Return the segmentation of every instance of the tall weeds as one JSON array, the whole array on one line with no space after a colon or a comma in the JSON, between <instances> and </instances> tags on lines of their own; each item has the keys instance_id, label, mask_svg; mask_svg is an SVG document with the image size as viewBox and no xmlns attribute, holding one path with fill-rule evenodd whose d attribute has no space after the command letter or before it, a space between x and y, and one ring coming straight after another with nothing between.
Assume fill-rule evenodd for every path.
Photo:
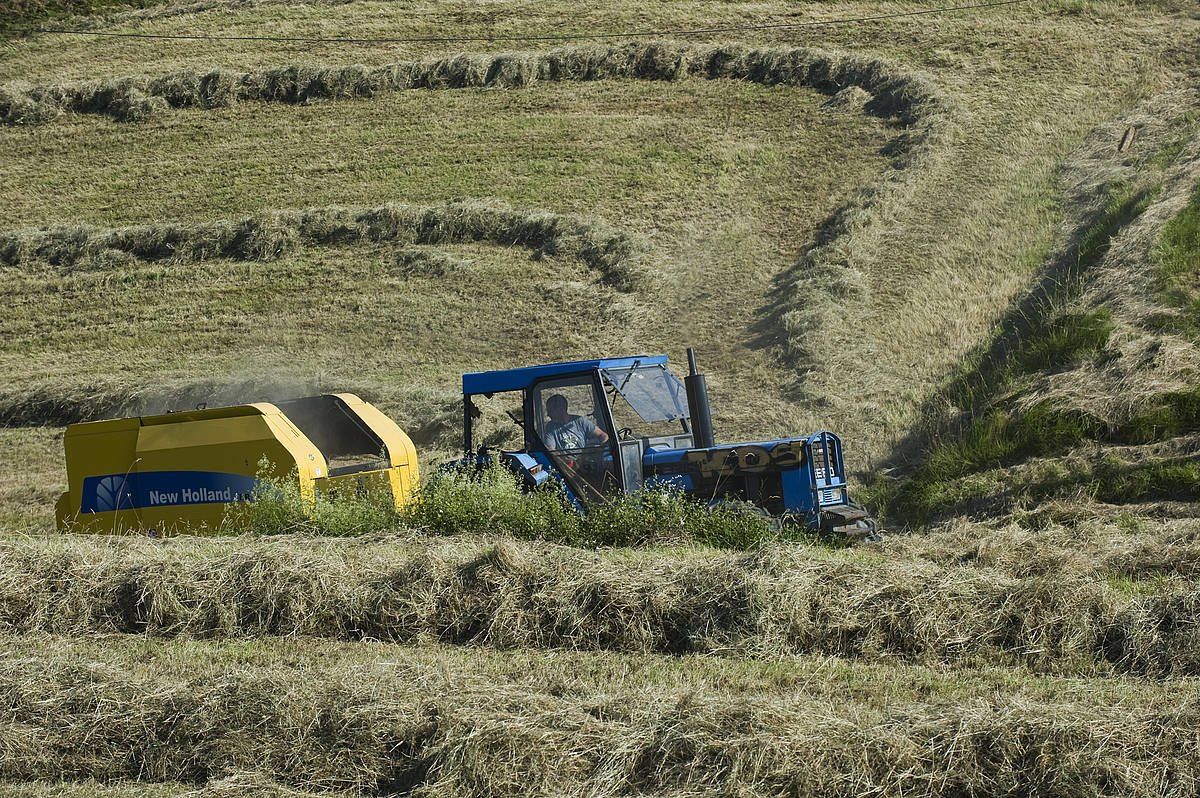
<instances>
[{"instance_id":1,"label":"tall weeds","mask_svg":"<svg viewBox=\"0 0 1200 798\"><path fill-rule=\"evenodd\" d=\"M384 503L372 496L327 500L318 494L313 501L302 498L295 479L263 480L263 489L253 502L235 505L222 531L260 535L302 532L325 536L341 536L411 529L434 535L486 534L591 548L608 546L639 547L669 544L699 544L731 549L754 549L781 538L807 537L807 530L775 526L752 506L731 504L709 507L692 497L674 490L649 490L591 505L585 515L577 511L560 488L551 487L525 494L511 472L494 465L487 468L439 471L425 479L413 500L397 513L390 508L390 494Z\"/></svg>"}]
</instances>

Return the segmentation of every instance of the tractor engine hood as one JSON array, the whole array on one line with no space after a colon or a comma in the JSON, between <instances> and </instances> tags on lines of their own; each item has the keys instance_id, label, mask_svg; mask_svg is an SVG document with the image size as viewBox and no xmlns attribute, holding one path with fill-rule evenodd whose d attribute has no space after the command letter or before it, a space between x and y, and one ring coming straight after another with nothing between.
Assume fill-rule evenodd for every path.
<instances>
[{"instance_id":1,"label":"tractor engine hood","mask_svg":"<svg viewBox=\"0 0 1200 798\"><path fill-rule=\"evenodd\" d=\"M832 432L822 431L803 437L724 444L703 448L658 450L652 446L643 454L643 472L646 485L672 487L709 501L737 500L751 502L772 515L787 515L806 518L812 528L833 528L857 522L857 518L845 521L843 511L850 508L839 437Z\"/></svg>"},{"instance_id":2,"label":"tractor engine hood","mask_svg":"<svg viewBox=\"0 0 1200 798\"><path fill-rule=\"evenodd\" d=\"M806 465L810 446L814 458L823 458L820 441L813 443L812 438L790 438L767 441L727 443L705 448L681 449L660 449L651 447L645 454L644 464L658 472L697 471L701 476L712 477L748 473L763 473L795 470Z\"/></svg>"}]
</instances>

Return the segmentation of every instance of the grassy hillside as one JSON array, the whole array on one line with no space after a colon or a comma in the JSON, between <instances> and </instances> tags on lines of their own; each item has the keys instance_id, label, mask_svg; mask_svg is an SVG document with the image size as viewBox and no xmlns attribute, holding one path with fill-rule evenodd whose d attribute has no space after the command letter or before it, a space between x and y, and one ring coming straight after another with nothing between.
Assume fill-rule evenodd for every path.
<instances>
[{"instance_id":1,"label":"grassy hillside","mask_svg":"<svg viewBox=\"0 0 1200 798\"><path fill-rule=\"evenodd\" d=\"M317 205L442 201L463 197L497 198L518 209L546 208L601 221L636 239L655 280L617 309L587 269L560 257L530 259L529 250L451 253L466 263L462 275L404 275L395 263L400 245L361 249L301 247L268 266L234 267L216 259L198 283L194 267L159 263L126 276L119 292L172 335L200 337L183 351L147 337L150 363L129 352L141 390L220 372L354 387L387 401L403 392L420 394L417 402L392 401L402 415L429 414L429 391L451 396L461 370L604 352L679 348L686 341L678 334L648 336L651 325L683 326L678 307L735 284L743 266L770 275L770 267L756 259L780 260L861 184L886 167L876 152L892 135L878 119L825 107L826 96L801 88L782 90L729 81L691 81L683 94L668 84L614 80L566 86L544 83L520 90L419 91L345 103L275 108L248 102L228 111L191 110L164 117L157 135L128 125L82 121L86 135L53 124L0 130L25 152L28 173L13 181L10 202L25 224L47 224L60 218L59 198L68 194L80 209L74 221L98 224L229 218L240 214ZM28 386L13 386L11 404L31 393L80 395L89 382L129 383L112 375L123 367L103 355L68 364L59 353L106 350L124 319L75 298L107 290L113 268L101 256L69 270L50 262L39 276L20 263L21 283L11 286L13 300L41 292L70 304L74 319L61 346L40 347L53 366L27 369ZM123 166L121 179L78 175L82 152L99 148ZM151 178L165 186L116 213L109 209L129 186ZM154 310L143 305L145 292L167 297L183 280L199 298ZM25 361L37 321L13 319L12 356ZM71 141L58 157L36 156L43 132ZM770 286L760 282L756 299L739 289L713 301L765 303ZM181 144L198 136L216 136L199 160ZM288 181L278 179L300 152L312 152ZM479 349L464 350L461 329L478 330ZM829 155L837 167L810 173L804 166ZM227 169L244 161L248 178L231 184ZM34 197L19 188L32 179L48 188ZM181 154L178 170L160 160L163 151ZM294 274L289 294L279 292L280 273ZM283 329L259 328L264 309ZM472 114L488 120L485 133L472 129ZM688 313L709 328L721 317ZM723 342L713 336L709 356L717 361ZM362 132L363 141L346 141L346 126ZM775 212L790 219L785 229L770 224ZM88 201L80 186L92 185L97 193ZM800 174L808 191L793 193Z\"/></svg>"},{"instance_id":2,"label":"grassy hillside","mask_svg":"<svg viewBox=\"0 0 1200 798\"><path fill-rule=\"evenodd\" d=\"M487 41L541 33L592 34L866 17L932 7L881 2L508 3L216 2L113 10L68 20L81 28L168 33L484 38L475 42L354 45L36 36L0 48L0 296L0 450L7 465L0 481L0 790L25 796L468 795L1191 795L1200 769L1195 736L1199 559L1200 157L1195 9L1178 3L1061 0L840 25L628 40ZM409 516L333 514L298 527L260 513L242 536L157 538L62 535L50 529L66 422L336 388L361 392L399 419L431 464L455 446L460 372L577 356L666 351L697 345L712 383L719 439L784 435L827 427L843 435L861 494L902 533L854 550L779 537L758 520L619 506L571 528L499 491ZM55 17L66 6L24 5L8 21Z\"/></svg>"},{"instance_id":3,"label":"grassy hillside","mask_svg":"<svg viewBox=\"0 0 1200 798\"><path fill-rule=\"evenodd\" d=\"M41 146L41 157L16 160L39 174L15 173L8 196L18 224L213 219L287 207L495 196L517 207L591 213L633 232L651 232L652 262L663 281L640 300L642 324L586 330L588 350L667 349L698 343L712 365L721 429L734 436L831 426L847 434L857 464L880 457L914 419L934 380L982 337L1055 241L1054 166L1100 120L1175 79L1169 60L1186 39L1187 25L1152 8L1101 5L1022 8L869 25L788 32L785 41L890 57L911 74L929 77L940 95L935 129L914 153L905 136L855 112L820 107L827 98L816 93L692 79L647 85L604 81L562 86L539 82L519 91L419 91L279 108L244 102L229 109L175 111L134 127L67 116L49 124L0 130L17 153ZM545 5L534 15L432 8L420 17L380 3L351 5L134 12L121 24L166 32L222 32L265 23L276 32L355 30L358 35L415 35L452 27L463 35L514 33L552 20L564 31L680 26L745 19L742 8L726 5L608 6L564 13ZM127 40L71 39L72 59L61 59L58 41L47 38L27 42L4 56L8 74L33 86L98 78L302 64L382 64L447 52L447 48L296 48L186 42L145 48ZM99 174L80 177L74 147L122 153ZM209 142L184 169L147 159L146 152L186 153L180 137ZM452 388L457 363L438 374L406 372L403 387ZM547 357L565 353L553 326L541 323L528 352ZM152 207L129 205L127 186L157 180L163 166L174 179L146 198ZM47 214L21 189L32 177L56 212ZM520 317L544 315L531 296L506 303ZM822 6L820 16L861 15L867 6ZM876 158L839 156L830 146L877 152ZM44 159L47 135L64 166ZM772 9L754 6L748 19L769 18ZM228 169L242 162L235 185ZM291 179L276 178L285 162Z\"/></svg>"},{"instance_id":4,"label":"grassy hillside","mask_svg":"<svg viewBox=\"0 0 1200 798\"><path fill-rule=\"evenodd\" d=\"M1021 506L1033 507L1053 497L1093 498L1104 504L1133 504L1150 513L1194 514L1200 495L1200 473L1194 456L1200 449L1200 351L1195 330L1194 288L1200 269L1195 238L1200 152L1194 90L1157 97L1128 117L1098 129L1063 172L1069 188L1068 242L1046 259L1041 276L1000 327L927 406L927 423L913 434L907 453L917 467L898 480L881 483L879 497L891 501L894 515L916 523L953 514L1001 515ZM1132 126L1142 142L1137 152L1122 153L1111 145Z\"/></svg>"}]
</instances>

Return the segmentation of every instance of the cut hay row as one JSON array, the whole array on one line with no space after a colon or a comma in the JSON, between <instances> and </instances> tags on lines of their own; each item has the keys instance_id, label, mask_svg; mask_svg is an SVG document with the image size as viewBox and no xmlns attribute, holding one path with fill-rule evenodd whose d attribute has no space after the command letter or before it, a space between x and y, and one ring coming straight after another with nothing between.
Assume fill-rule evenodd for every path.
<instances>
[{"instance_id":1,"label":"cut hay row","mask_svg":"<svg viewBox=\"0 0 1200 798\"><path fill-rule=\"evenodd\" d=\"M807 48L752 48L741 44L693 45L658 42L612 46L571 47L542 53L472 54L370 67L358 65L334 67L282 66L255 72L212 71L205 73L182 72L156 77L133 77L54 86L0 88L0 120L11 124L43 122L65 110L137 121L167 108L221 107L245 100L295 103L313 100L371 96L410 89L519 88L545 81L728 79L771 85L806 87L834 95L831 102L897 121L905 129L889 149L893 167L872 185L864 188L821 226L815 242L802 255L783 285L784 349L797 362L813 361L808 342L821 337L810 334L840 323L839 308L851 299L865 297L866 283L853 258L860 241L879 237L894 207L913 191L908 174L935 159L955 127L945 97L928 78L883 58Z\"/></svg>"},{"instance_id":2,"label":"cut hay row","mask_svg":"<svg viewBox=\"0 0 1200 798\"><path fill-rule=\"evenodd\" d=\"M999 526L960 520L919 535L890 535L884 544L888 556L902 560L919 559L948 566L957 564L992 569L1019 577L1061 574L1111 579L1150 580L1165 577L1200 579L1200 521L1196 517L1162 518L1163 507L1146 508L1158 516L1152 519L1111 510L1109 518L1095 517L1095 507L1091 509L1092 518L1072 519L1070 523L1041 523L1031 527L1009 522ZM1049 502L1034 509L1028 521L1038 521L1036 513L1068 515L1078 504Z\"/></svg>"},{"instance_id":3,"label":"cut hay row","mask_svg":"<svg viewBox=\"0 0 1200 798\"><path fill-rule=\"evenodd\" d=\"M206 73L180 72L155 77L143 76L39 86L7 84L0 91L0 123L31 124L46 122L64 111L106 115L122 121L139 121L168 108L221 108L243 101L298 103L321 99L360 98L413 89L524 88L540 81L591 81L617 79L676 80L688 78L744 80L767 85L807 86L832 94L855 86L871 95L861 102L867 112L915 125L941 102L931 85L882 59L806 48L753 48L742 45L693 45L659 42L606 46L569 47L542 53L464 54L370 67L358 65L328 67L288 65L248 73L217 69Z\"/></svg>"},{"instance_id":4,"label":"cut hay row","mask_svg":"<svg viewBox=\"0 0 1200 798\"><path fill-rule=\"evenodd\" d=\"M0 265L17 266L36 258L64 268L119 268L133 258L146 261L166 260L188 262L220 258L248 261L275 260L303 246L327 246L369 242L436 244L482 242L530 248L536 257L554 254L577 258L598 273L602 282L626 293L637 289L647 278L641 261L642 250L628 234L599 221L540 210L516 210L498 201L473 200L421 206L392 203L372 208L334 206L296 210L266 211L246 218L193 224L177 223L150 224L111 229L79 225L0 232Z\"/></svg>"},{"instance_id":5,"label":"cut hay row","mask_svg":"<svg viewBox=\"0 0 1200 798\"><path fill-rule=\"evenodd\" d=\"M437 676L396 665L376 668L241 668L195 678L136 676L103 663L62 665L29 656L0 662L0 777L13 781L91 779L196 784L256 771L299 789L352 791L364 795L419 794L429 796L708 794L957 796L961 795L1150 796L1193 794L1200 772L1200 704L1176 699L1132 706L1045 703L994 698L944 705L905 703L878 708L851 701L832 704L797 694L772 698L671 693L551 693Z\"/></svg>"},{"instance_id":6,"label":"cut hay row","mask_svg":"<svg viewBox=\"0 0 1200 798\"><path fill-rule=\"evenodd\" d=\"M44 780L33 782L0 782L0 793L9 798L319 798L347 798L355 793L340 791L315 791L295 789L279 783L267 775L256 772L239 772L210 781L202 786L174 782L150 784L129 779L116 782L105 782L92 779L77 781Z\"/></svg>"},{"instance_id":7,"label":"cut hay row","mask_svg":"<svg viewBox=\"0 0 1200 798\"><path fill-rule=\"evenodd\" d=\"M841 659L818 655L778 659L592 651L496 648L393 643L382 641L342 641L307 636L212 639L119 634L72 636L0 634L0 662L35 657L50 669L94 661L131 676L169 679L216 678L244 668L284 669L305 661L329 672L403 672L424 683L487 684L550 695L695 694L733 698L744 696L795 698L834 704L850 701L877 708L918 703L965 703L1003 695L1007 700L1095 707L1119 704L1147 706L1168 704L1200 689L1200 678L1179 677L1160 680L1036 673L984 663L978 667Z\"/></svg>"},{"instance_id":8,"label":"cut hay row","mask_svg":"<svg viewBox=\"0 0 1200 798\"><path fill-rule=\"evenodd\" d=\"M684 558L648 551L633 556L506 541L494 546L451 538L410 548L392 542L224 539L210 542L184 538L166 541L66 539L6 539L0 546L0 631L75 634L115 632L212 637L311 635L347 640L432 641L511 648L562 648L669 654L714 653L771 657L822 654L852 658L971 664L991 660L1053 672L1084 673L1117 671L1152 676L1200 674L1200 593L1194 583L1178 579L1153 583L1151 592L1125 592L1095 579L1065 573L1016 577L988 569L920 562L814 559L807 551L778 546L738 557L699 550Z\"/></svg>"}]
</instances>

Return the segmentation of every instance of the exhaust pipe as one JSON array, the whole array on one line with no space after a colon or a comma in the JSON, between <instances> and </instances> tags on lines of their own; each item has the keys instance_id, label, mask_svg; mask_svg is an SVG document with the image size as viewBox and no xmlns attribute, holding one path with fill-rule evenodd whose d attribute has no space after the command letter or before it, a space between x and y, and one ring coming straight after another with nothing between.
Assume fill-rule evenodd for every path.
<instances>
[{"instance_id":1,"label":"exhaust pipe","mask_svg":"<svg viewBox=\"0 0 1200 798\"><path fill-rule=\"evenodd\" d=\"M693 441L694 448L708 448L715 445L710 406L705 375L698 372L694 349L690 347L687 350L689 373L684 379L691 418Z\"/></svg>"}]
</instances>

